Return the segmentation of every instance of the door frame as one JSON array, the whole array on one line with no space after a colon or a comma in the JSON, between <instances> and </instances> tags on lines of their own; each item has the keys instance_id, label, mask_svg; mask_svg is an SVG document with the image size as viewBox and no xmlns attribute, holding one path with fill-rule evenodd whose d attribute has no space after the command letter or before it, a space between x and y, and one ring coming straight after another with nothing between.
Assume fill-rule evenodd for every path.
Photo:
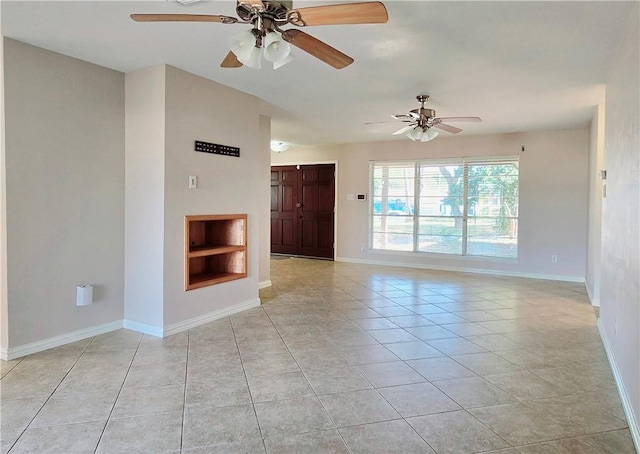
<instances>
[{"instance_id":1,"label":"door frame","mask_svg":"<svg viewBox=\"0 0 640 454\"><path fill-rule=\"evenodd\" d=\"M289 166L318 165L319 164L333 164L335 169L334 188L334 233L333 237L334 247L334 254L333 261L337 261L338 239L338 219L339 215L338 202L339 192L338 194L339 169L338 160L321 160L319 161L314 161L294 162L288 161L275 163L271 162L270 167Z\"/></svg>"}]
</instances>

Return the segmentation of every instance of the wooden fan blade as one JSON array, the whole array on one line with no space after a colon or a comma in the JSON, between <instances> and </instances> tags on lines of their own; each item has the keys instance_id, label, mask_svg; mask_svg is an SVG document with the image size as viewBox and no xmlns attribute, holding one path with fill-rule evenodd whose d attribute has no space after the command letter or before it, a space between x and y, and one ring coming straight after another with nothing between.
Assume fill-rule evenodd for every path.
<instances>
[{"instance_id":1,"label":"wooden fan blade","mask_svg":"<svg viewBox=\"0 0 640 454\"><path fill-rule=\"evenodd\" d=\"M287 16L292 24L299 26L332 25L343 24L359 24L386 23L388 20L388 15L385 6L380 2L365 2L359 3L332 5L302 8L296 9L289 12Z\"/></svg>"},{"instance_id":2,"label":"wooden fan blade","mask_svg":"<svg viewBox=\"0 0 640 454\"><path fill-rule=\"evenodd\" d=\"M407 132L416 126L416 124L410 124L400 129L392 134L393 135L399 135Z\"/></svg>"},{"instance_id":3,"label":"wooden fan blade","mask_svg":"<svg viewBox=\"0 0 640 454\"><path fill-rule=\"evenodd\" d=\"M470 122L482 122L482 119L478 117L439 117L439 120L449 122L453 121Z\"/></svg>"},{"instance_id":4,"label":"wooden fan blade","mask_svg":"<svg viewBox=\"0 0 640 454\"><path fill-rule=\"evenodd\" d=\"M223 22L223 18L228 16L212 15L204 15L182 14L131 14L130 16L134 21L141 22L157 22L176 21L199 22ZM229 17L235 21L237 21L237 19Z\"/></svg>"},{"instance_id":5,"label":"wooden fan blade","mask_svg":"<svg viewBox=\"0 0 640 454\"><path fill-rule=\"evenodd\" d=\"M337 69L341 69L351 64L354 60L350 57L325 43L299 30L292 29L282 32L282 36L284 40L330 65Z\"/></svg>"},{"instance_id":6,"label":"wooden fan blade","mask_svg":"<svg viewBox=\"0 0 640 454\"><path fill-rule=\"evenodd\" d=\"M458 134L456 133L462 132L462 129L442 123L436 123L432 125L435 128L441 129L445 131L449 132L453 134Z\"/></svg>"},{"instance_id":7,"label":"wooden fan blade","mask_svg":"<svg viewBox=\"0 0 640 454\"><path fill-rule=\"evenodd\" d=\"M224 68L235 68L242 67L243 65L237 58L235 54L231 51L230 50L224 59L221 63L220 66Z\"/></svg>"}]
</instances>

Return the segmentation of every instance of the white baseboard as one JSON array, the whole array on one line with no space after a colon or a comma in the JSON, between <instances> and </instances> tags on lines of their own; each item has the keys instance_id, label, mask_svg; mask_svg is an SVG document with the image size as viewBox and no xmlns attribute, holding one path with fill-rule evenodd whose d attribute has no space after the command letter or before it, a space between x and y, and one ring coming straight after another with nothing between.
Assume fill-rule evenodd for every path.
<instances>
[{"instance_id":1,"label":"white baseboard","mask_svg":"<svg viewBox=\"0 0 640 454\"><path fill-rule=\"evenodd\" d=\"M591 290L588 284L585 283L586 292L590 302L592 306L596 307L600 307L600 303L599 298L596 298L592 295Z\"/></svg>"},{"instance_id":2,"label":"white baseboard","mask_svg":"<svg viewBox=\"0 0 640 454\"><path fill-rule=\"evenodd\" d=\"M377 260L357 259L345 257L336 257L335 261L340 262L362 264L412 268L441 271L446 271L470 273L481 274L527 278L571 282L584 283L584 277L575 276L555 275L515 272L499 270L490 270L473 268L427 264L407 262L385 261Z\"/></svg>"},{"instance_id":3,"label":"white baseboard","mask_svg":"<svg viewBox=\"0 0 640 454\"><path fill-rule=\"evenodd\" d=\"M270 280L267 280L259 282L258 287L260 289L268 288L272 286L272 281Z\"/></svg>"},{"instance_id":4,"label":"white baseboard","mask_svg":"<svg viewBox=\"0 0 640 454\"><path fill-rule=\"evenodd\" d=\"M91 337L119 329L123 328L123 320L119 320L112 322L67 333L20 346L3 349L0 353L0 359L7 361L11 360L66 344L82 340Z\"/></svg>"},{"instance_id":5,"label":"white baseboard","mask_svg":"<svg viewBox=\"0 0 640 454\"><path fill-rule=\"evenodd\" d=\"M142 333L152 335L158 337L163 337L163 328L138 322L133 321L125 319L123 322L123 328L128 329Z\"/></svg>"},{"instance_id":6,"label":"white baseboard","mask_svg":"<svg viewBox=\"0 0 640 454\"><path fill-rule=\"evenodd\" d=\"M256 298L245 302L234 305L230 307L180 322L170 325L164 327L163 334L163 338L192 328L237 313L251 308L260 306L260 299Z\"/></svg>"},{"instance_id":7,"label":"white baseboard","mask_svg":"<svg viewBox=\"0 0 640 454\"><path fill-rule=\"evenodd\" d=\"M630 432L637 451L640 452L640 430L639 421L634 413L634 411L619 370L605 330L599 318L597 324L599 334L603 343L606 354L613 373L617 388L626 417Z\"/></svg>"}]
</instances>

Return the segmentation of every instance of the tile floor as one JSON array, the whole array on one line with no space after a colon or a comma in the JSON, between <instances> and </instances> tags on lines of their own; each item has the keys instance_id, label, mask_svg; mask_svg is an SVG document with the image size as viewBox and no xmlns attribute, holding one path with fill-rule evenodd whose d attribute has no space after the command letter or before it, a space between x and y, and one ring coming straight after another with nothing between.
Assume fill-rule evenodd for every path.
<instances>
[{"instance_id":1,"label":"tile floor","mask_svg":"<svg viewBox=\"0 0 640 454\"><path fill-rule=\"evenodd\" d=\"M273 287L262 292L263 306L163 339L121 330L1 364L2 453L115 453L119 452L186 453L477 453L636 453L596 326L596 317L580 284L292 259L272 260Z\"/></svg>"}]
</instances>

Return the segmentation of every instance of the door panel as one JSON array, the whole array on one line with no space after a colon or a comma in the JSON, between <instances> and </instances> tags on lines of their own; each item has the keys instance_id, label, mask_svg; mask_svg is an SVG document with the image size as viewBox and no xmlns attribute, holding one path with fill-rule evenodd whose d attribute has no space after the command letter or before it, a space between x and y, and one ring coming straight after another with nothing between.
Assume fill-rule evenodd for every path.
<instances>
[{"instance_id":1,"label":"door panel","mask_svg":"<svg viewBox=\"0 0 640 454\"><path fill-rule=\"evenodd\" d=\"M334 259L334 248L335 165L331 164L322 165L274 166L271 172L272 237L271 252ZM277 230L274 234L273 229Z\"/></svg>"}]
</instances>

